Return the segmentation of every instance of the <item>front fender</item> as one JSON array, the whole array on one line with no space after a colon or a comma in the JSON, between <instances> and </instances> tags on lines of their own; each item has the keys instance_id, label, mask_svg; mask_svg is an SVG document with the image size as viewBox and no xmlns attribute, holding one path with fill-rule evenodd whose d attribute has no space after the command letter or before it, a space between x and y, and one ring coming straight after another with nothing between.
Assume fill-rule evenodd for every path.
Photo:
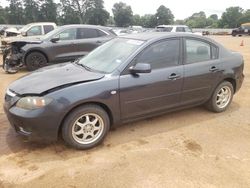
<instances>
[{"instance_id":1,"label":"front fender","mask_svg":"<svg viewBox=\"0 0 250 188\"><path fill-rule=\"evenodd\" d=\"M56 100L57 105L56 105L60 112L60 125L56 128L60 129L59 128L64 119L69 113L71 111L75 108L81 105L88 103L93 103L102 104L109 109L112 116L113 124L115 125L120 123L120 111L119 94L118 87L119 89L118 81L119 77L115 76L111 78L104 77L102 80L92 81L88 82L70 86L53 92L45 95L52 98Z\"/></svg>"}]
</instances>

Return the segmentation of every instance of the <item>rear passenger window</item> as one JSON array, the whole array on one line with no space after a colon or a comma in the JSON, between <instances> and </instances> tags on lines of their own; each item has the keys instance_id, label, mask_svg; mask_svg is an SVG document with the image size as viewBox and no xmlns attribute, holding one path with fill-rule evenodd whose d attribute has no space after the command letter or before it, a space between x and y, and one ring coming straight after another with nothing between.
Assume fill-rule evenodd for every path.
<instances>
[{"instance_id":1,"label":"rear passenger window","mask_svg":"<svg viewBox=\"0 0 250 188\"><path fill-rule=\"evenodd\" d=\"M168 40L160 42L153 44L143 51L139 56L136 61L138 63L146 63L150 64L152 69L157 69L167 67L174 66L178 65L179 61L179 41L178 39L174 39L172 40Z\"/></svg>"},{"instance_id":2,"label":"rear passenger window","mask_svg":"<svg viewBox=\"0 0 250 188\"><path fill-rule=\"evenodd\" d=\"M49 33L50 31L54 30L54 26L50 25L44 25L44 30L45 34Z\"/></svg>"},{"instance_id":3,"label":"rear passenger window","mask_svg":"<svg viewBox=\"0 0 250 188\"><path fill-rule=\"evenodd\" d=\"M193 63L198 62L207 61L211 59L211 51L210 44L197 40L186 39L186 63Z\"/></svg>"},{"instance_id":4,"label":"rear passenger window","mask_svg":"<svg viewBox=\"0 0 250 188\"><path fill-rule=\"evenodd\" d=\"M99 35L98 30L94 29L86 28L78 28L78 32L77 37L79 39L96 38L100 36Z\"/></svg>"}]
</instances>

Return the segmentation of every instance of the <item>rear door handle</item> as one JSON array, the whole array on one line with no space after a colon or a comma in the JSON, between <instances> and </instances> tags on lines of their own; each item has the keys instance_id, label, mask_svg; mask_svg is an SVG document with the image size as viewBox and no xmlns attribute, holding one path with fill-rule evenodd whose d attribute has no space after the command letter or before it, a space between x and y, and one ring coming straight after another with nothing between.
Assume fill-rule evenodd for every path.
<instances>
[{"instance_id":1,"label":"rear door handle","mask_svg":"<svg viewBox=\"0 0 250 188\"><path fill-rule=\"evenodd\" d=\"M216 66L212 66L209 71L211 72L215 72L219 71L219 70Z\"/></svg>"},{"instance_id":2,"label":"rear door handle","mask_svg":"<svg viewBox=\"0 0 250 188\"><path fill-rule=\"evenodd\" d=\"M171 80L175 80L181 77L179 76L181 75L175 74L177 73L172 73L168 78Z\"/></svg>"},{"instance_id":3,"label":"rear door handle","mask_svg":"<svg viewBox=\"0 0 250 188\"><path fill-rule=\"evenodd\" d=\"M97 44L101 44L103 42L101 41L96 41Z\"/></svg>"}]
</instances>

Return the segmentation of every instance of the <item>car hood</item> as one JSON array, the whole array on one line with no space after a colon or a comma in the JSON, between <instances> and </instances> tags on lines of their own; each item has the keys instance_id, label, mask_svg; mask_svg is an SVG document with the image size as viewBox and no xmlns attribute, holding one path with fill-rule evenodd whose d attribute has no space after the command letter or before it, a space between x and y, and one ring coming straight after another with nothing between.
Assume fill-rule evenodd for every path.
<instances>
[{"instance_id":1,"label":"car hood","mask_svg":"<svg viewBox=\"0 0 250 188\"><path fill-rule=\"evenodd\" d=\"M97 80L103 78L105 75L101 73L91 72L80 66L75 64L76 63L63 63L65 64L60 64L53 66L43 68L38 70L19 79L12 83L9 87L10 90L20 95L24 95L35 94L39 95L50 90L62 87L66 87L69 85Z\"/></svg>"},{"instance_id":2,"label":"car hood","mask_svg":"<svg viewBox=\"0 0 250 188\"><path fill-rule=\"evenodd\" d=\"M11 37L7 37L1 40L4 42L8 44L16 42L29 43L34 43L38 44L42 43L42 36L38 37L40 36L24 37L20 35L20 36Z\"/></svg>"}]
</instances>

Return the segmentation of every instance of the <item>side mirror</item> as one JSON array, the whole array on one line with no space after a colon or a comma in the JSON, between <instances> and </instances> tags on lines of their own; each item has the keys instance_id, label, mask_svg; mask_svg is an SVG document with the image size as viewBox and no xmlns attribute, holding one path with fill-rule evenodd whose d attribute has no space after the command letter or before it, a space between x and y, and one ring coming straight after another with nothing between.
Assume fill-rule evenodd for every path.
<instances>
[{"instance_id":1,"label":"side mirror","mask_svg":"<svg viewBox=\"0 0 250 188\"><path fill-rule=\"evenodd\" d=\"M21 32L22 37L23 36L27 36L27 32Z\"/></svg>"},{"instance_id":2,"label":"side mirror","mask_svg":"<svg viewBox=\"0 0 250 188\"><path fill-rule=\"evenodd\" d=\"M53 43L55 43L59 41L61 39L58 37L54 37L56 38L52 38L50 41Z\"/></svg>"},{"instance_id":3,"label":"side mirror","mask_svg":"<svg viewBox=\"0 0 250 188\"><path fill-rule=\"evenodd\" d=\"M139 73L150 73L151 71L151 66L152 65L143 63L140 63L136 64L136 65L129 68L130 72L134 74Z\"/></svg>"}]
</instances>

